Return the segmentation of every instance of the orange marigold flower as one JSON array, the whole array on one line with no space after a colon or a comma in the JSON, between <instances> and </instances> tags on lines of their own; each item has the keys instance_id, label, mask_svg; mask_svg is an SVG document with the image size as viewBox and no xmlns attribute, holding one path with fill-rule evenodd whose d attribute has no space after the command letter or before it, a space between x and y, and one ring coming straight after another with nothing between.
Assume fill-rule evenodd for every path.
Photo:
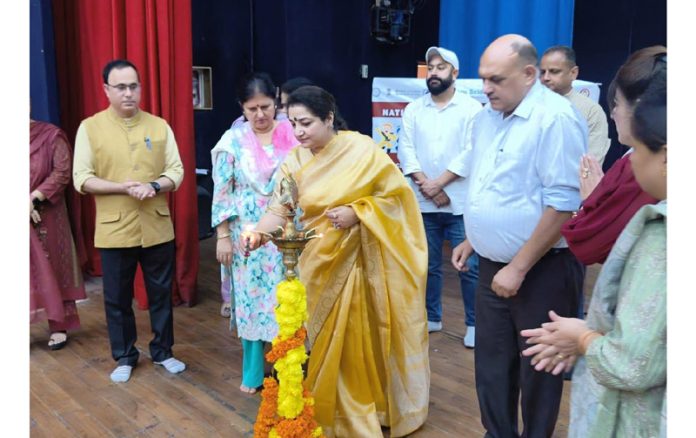
<instances>
[{"instance_id":1,"label":"orange marigold flower","mask_svg":"<svg viewBox=\"0 0 696 438\"><path fill-rule=\"evenodd\" d=\"M259 409L254 427L254 438L267 438L270 431L277 422L277 415L278 383L273 377L268 377L264 379L263 384L264 388L261 393L262 400Z\"/></svg>"},{"instance_id":2,"label":"orange marigold flower","mask_svg":"<svg viewBox=\"0 0 696 438\"><path fill-rule=\"evenodd\" d=\"M301 327L293 336L286 340L278 342L277 344L273 345L272 349L266 354L266 360L271 363L275 363L279 359L287 355L287 352L303 345L307 335L306 327Z\"/></svg>"}]
</instances>

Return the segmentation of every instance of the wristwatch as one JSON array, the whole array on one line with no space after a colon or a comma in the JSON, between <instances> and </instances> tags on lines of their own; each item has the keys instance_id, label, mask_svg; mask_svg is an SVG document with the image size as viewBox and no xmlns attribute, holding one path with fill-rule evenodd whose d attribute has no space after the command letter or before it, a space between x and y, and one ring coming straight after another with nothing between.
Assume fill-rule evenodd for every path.
<instances>
[{"instance_id":1,"label":"wristwatch","mask_svg":"<svg viewBox=\"0 0 696 438\"><path fill-rule=\"evenodd\" d=\"M161 187L159 183L155 181L153 181L149 183L153 188L155 191L155 193L159 193L161 189Z\"/></svg>"}]
</instances>

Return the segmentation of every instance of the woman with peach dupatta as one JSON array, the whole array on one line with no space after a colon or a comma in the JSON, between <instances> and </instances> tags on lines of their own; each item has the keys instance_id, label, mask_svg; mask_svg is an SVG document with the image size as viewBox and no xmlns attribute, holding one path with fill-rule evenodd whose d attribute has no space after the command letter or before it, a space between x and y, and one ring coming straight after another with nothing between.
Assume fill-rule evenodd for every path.
<instances>
[{"instance_id":1,"label":"woman with peach dupatta","mask_svg":"<svg viewBox=\"0 0 696 438\"><path fill-rule=\"evenodd\" d=\"M307 324L310 352L306 385L315 398L315 417L328 437L382 437L381 426L390 427L391 437L404 436L419 428L427 418L430 373L428 357L428 338L424 301L427 264L427 247L417 202L404 177L390 158L376 146L372 139L359 133L339 130L345 127L337 112L333 96L319 87L305 86L292 93L288 101L288 115L301 146L290 152L280 170L277 181L291 175L297 183L302 226L315 229L324 237L310 241L299 259L300 278L307 288L309 320ZM278 186L267 212L257 225L256 230L267 232L284 223L286 211L279 201ZM253 249L266 239L254 231L246 243Z\"/></svg>"}]
</instances>

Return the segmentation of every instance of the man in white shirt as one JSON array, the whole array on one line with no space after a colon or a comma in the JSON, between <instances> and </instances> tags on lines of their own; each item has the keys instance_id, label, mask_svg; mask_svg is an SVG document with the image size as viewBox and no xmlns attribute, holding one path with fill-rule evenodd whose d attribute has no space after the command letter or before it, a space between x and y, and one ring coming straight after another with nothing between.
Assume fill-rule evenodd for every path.
<instances>
[{"instance_id":1,"label":"man in white shirt","mask_svg":"<svg viewBox=\"0 0 696 438\"><path fill-rule=\"evenodd\" d=\"M476 100L456 90L455 83L458 73L459 62L455 52L439 47L430 47L425 54L428 70L426 82L430 92L412 102L405 108L402 120L402 128L397 155L405 175L411 177L411 184L418 200L424 223L428 244L428 275L426 291L426 303L429 332L442 330L442 306L441 301L442 279L442 246L445 239L454 247L465 239L463 216L464 196L464 182L460 177L465 171L472 121L482 107ZM475 255L469 258L467 272L459 272L461 291L465 306L467 332L463 342L466 347L473 348L475 344L475 292L478 279L478 262Z\"/></svg>"},{"instance_id":2,"label":"man in white shirt","mask_svg":"<svg viewBox=\"0 0 696 438\"><path fill-rule=\"evenodd\" d=\"M582 282L582 271L560 233L561 226L580 205L578 169L580 158L587 149L587 124L568 100L544 87L538 79L537 52L529 40L519 35L505 35L492 42L481 56L479 72L489 103L476 117L471 136L471 165L463 176L467 187L464 211L467 239L453 250L452 261L456 269L464 269L468 255L475 250L479 257L479 284L476 292L477 330L475 364L476 384L482 423L487 432L485 437L552 437L559 410L563 387L563 377L536 371L530 364L530 358L520 356L526 340L520 334L521 330L547 323L550 309L565 317L576 315L578 290ZM518 433L518 403L521 407L524 430ZM553 360L561 362L569 358L560 355Z\"/></svg>"},{"instance_id":3,"label":"man in white shirt","mask_svg":"<svg viewBox=\"0 0 696 438\"><path fill-rule=\"evenodd\" d=\"M558 45L548 48L544 53L540 62L540 80L547 87L571 101L584 117L588 125L588 152L601 166L611 143L608 136L608 123L606 115L601 106L588 97L577 92L572 86L572 82L578 77L579 71L574 50L570 47Z\"/></svg>"}]
</instances>

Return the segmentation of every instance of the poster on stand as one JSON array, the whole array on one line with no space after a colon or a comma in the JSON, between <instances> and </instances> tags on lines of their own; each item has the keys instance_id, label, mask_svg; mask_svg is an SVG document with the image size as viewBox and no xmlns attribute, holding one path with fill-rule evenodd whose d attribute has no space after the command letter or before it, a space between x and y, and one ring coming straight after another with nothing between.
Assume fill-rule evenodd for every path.
<instances>
[{"instance_id":1,"label":"poster on stand","mask_svg":"<svg viewBox=\"0 0 696 438\"><path fill-rule=\"evenodd\" d=\"M398 148L399 135L402 127L401 120L404 108L412 101L422 96L428 92L425 79L419 78L396 78L374 77L372 88L372 136L374 140L394 161L398 163L396 155ZM489 101L484 93L481 79L457 79L455 83L457 92L467 94L484 105ZM573 88L598 103L600 95L600 84L576 79L573 83Z\"/></svg>"}]
</instances>

